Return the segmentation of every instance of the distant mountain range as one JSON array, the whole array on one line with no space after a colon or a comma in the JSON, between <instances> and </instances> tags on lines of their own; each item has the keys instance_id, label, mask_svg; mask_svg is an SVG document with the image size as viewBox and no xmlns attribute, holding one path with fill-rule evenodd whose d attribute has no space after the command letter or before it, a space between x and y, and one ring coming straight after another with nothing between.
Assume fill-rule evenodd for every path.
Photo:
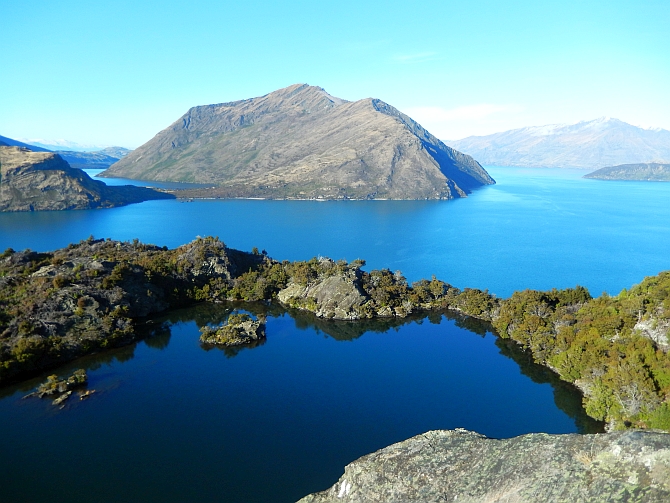
<instances>
[{"instance_id":1,"label":"distant mountain range","mask_svg":"<svg viewBox=\"0 0 670 503\"><path fill-rule=\"evenodd\" d=\"M447 146L410 118L384 102L371 98L350 102L332 96L319 87L297 84L260 97L226 103L194 107L171 125L108 169L102 176L212 184L212 188L197 190L197 197L232 197L353 199L376 198L401 199L447 199L462 197L475 188L495 182L476 160Z\"/></svg>"},{"instance_id":2,"label":"distant mountain range","mask_svg":"<svg viewBox=\"0 0 670 503\"><path fill-rule=\"evenodd\" d=\"M670 164L652 163L640 163L636 164L629 164L602 168L584 176L586 178L605 180L653 181L670 181Z\"/></svg>"},{"instance_id":3,"label":"distant mountain range","mask_svg":"<svg viewBox=\"0 0 670 503\"><path fill-rule=\"evenodd\" d=\"M105 169L110 166L129 153L131 150L121 147L114 146L95 151L69 150L53 150L69 163L71 167L81 169ZM0 136L0 146L15 146L27 148L34 152L50 152L46 145L27 143L2 136ZM76 143L64 140L58 140L64 145L80 145ZM54 144L49 146L54 147Z\"/></svg>"},{"instance_id":4,"label":"distant mountain range","mask_svg":"<svg viewBox=\"0 0 670 503\"><path fill-rule=\"evenodd\" d=\"M592 169L625 164L670 161L670 131L659 129L643 129L612 118L602 118L570 125L552 125L522 128L498 133L486 136L473 136L461 140L448 142L450 146L472 156L484 165L535 167L564 167Z\"/></svg>"},{"instance_id":5,"label":"distant mountain range","mask_svg":"<svg viewBox=\"0 0 670 503\"><path fill-rule=\"evenodd\" d=\"M108 147L110 145L103 145L81 144L80 143L64 139L58 139L54 140L46 139L38 139L20 138L19 140L27 144L40 147L52 151L65 151L88 152L95 152L100 151Z\"/></svg>"},{"instance_id":6,"label":"distant mountain range","mask_svg":"<svg viewBox=\"0 0 670 503\"><path fill-rule=\"evenodd\" d=\"M28 148L33 151L38 152L48 152L48 149L29 144L24 143L20 141L9 138L8 137L0 136L0 146L16 146L24 148Z\"/></svg>"}]
</instances>

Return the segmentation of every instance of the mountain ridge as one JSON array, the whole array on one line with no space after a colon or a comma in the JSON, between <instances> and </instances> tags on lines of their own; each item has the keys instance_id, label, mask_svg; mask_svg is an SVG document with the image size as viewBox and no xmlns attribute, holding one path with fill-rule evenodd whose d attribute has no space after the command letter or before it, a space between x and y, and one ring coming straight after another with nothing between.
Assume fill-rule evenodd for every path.
<instances>
[{"instance_id":1,"label":"mountain ridge","mask_svg":"<svg viewBox=\"0 0 670 503\"><path fill-rule=\"evenodd\" d=\"M447 199L462 197L475 188L495 182L475 160L450 148L406 115L380 100L369 98L352 102L332 96L322 88L305 84L296 84L259 97L224 103L194 107L152 139L110 167L102 176L213 184L212 189L198 191L200 196L233 197L354 199L375 198L404 199Z\"/></svg>"},{"instance_id":2,"label":"mountain ridge","mask_svg":"<svg viewBox=\"0 0 670 503\"><path fill-rule=\"evenodd\" d=\"M670 131L662 129L643 129L614 118L603 117L590 121L584 121L574 124L555 124L514 129L485 136L473 136L459 140L447 142L452 147L474 156L485 165L515 166L524 167L563 167L593 169L616 165L656 161L666 159L670 160Z\"/></svg>"}]
</instances>

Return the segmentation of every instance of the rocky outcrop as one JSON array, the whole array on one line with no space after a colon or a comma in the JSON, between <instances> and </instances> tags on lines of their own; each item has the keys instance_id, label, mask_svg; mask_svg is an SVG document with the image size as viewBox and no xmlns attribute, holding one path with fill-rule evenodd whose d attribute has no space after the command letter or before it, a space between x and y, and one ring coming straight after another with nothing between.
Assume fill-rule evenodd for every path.
<instances>
[{"instance_id":1,"label":"rocky outcrop","mask_svg":"<svg viewBox=\"0 0 670 503\"><path fill-rule=\"evenodd\" d=\"M613 118L601 118L590 121L585 121L570 125L562 124L529 127L506 131L484 136L474 136L455 141L447 142L450 146L474 157L485 166L547 167L597 169L607 166L662 160L670 161L670 131L661 129L643 129Z\"/></svg>"},{"instance_id":2,"label":"rocky outcrop","mask_svg":"<svg viewBox=\"0 0 670 503\"><path fill-rule=\"evenodd\" d=\"M71 168L58 154L47 152L34 152L22 147L5 147L0 147L0 211L34 211L106 208L154 199L167 199L175 196L147 188L128 186L107 186L102 182L93 180L83 171Z\"/></svg>"},{"instance_id":3,"label":"rocky outcrop","mask_svg":"<svg viewBox=\"0 0 670 503\"><path fill-rule=\"evenodd\" d=\"M362 289L361 272L357 267L336 268L335 262L323 257L319 261L319 268L327 273L313 281L303 284L295 280L290 281L286 288L280 290L277 296L278 300L287 306L310 311L318 317L330 319L345 320L359 319L361 315L361 308L370 299Z\"/></svg>"},{"instance_id":4,"label":"rocky outcrop","mask_svg":"<svg viewBox=\"0 0 670 503\"><path fill-rule=\"evenodd\" d=\"M564 435L530 434L508 439L490 439L478 433L458 429L443 431L431 431L385 448L361 458L346 466L344 474L337 483L328 490L302 498L300 503L357 502L459 502L509 502L539 503L554 502L596 502L627 501L658 503L670 501L670 434L653 432L631 431L591 435Z\"/></svg>"},{"instance_id":5,"label":"rocky outcrop","mask_svg":"<svg viewBox=\"0 0 670 503\"><path fill-rule=\"evenodd\" d=\"M602 180L617 180L640 181L670 181L670 164L654 163L639 163L635 164L627 164L602 168L586 175L583 178L597 179Z\"/></svg>"},{"instance_id":6,"label":"rocky outcrop","mask_svg":"<svg viewBox=\"0 0 670 503\"><path fill-rule=\"evenodd\" d=\"M212 184L213 188L184 191L183 197L233 197L345 199L387 198L392 199L450 199L464 196L475 188L495 182L476 160L448 147L409 117L379 99L366 99L350 102L331 96L319 87L297 84L261 97L221 104L194 107L169 127L112 166L102 176Z\"/></svg>"},{"instance_id":7,"label":"rocky outcrop","mask_svg":"<svg viewBox=\"0 0 670 503\"><path fill-rule=\"evenodd\" d=\"M667 353L670 349L670 342L668 337L670 333L670 320L656 317L650 317L639 321L638 321L633 328L638 334L648 338L653 341L658 348Z\"/></svg>"}]
</instances>

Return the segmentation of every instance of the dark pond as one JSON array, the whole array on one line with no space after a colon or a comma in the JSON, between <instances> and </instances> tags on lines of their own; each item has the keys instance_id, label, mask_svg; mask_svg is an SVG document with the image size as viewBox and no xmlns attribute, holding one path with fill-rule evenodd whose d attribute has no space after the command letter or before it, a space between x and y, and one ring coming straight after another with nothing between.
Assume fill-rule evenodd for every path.
<instances>
[{"instance_id":1,"label":"dark pond","mask_svg":"<svg viewBox=\"0 0 670 503\"><path fill-rule=\"evenodd\" d=\"M92 397L84 401L70 398L62 410L39 398L22 399L41 379L0 390L0 484L2 501L48 502L191 501L287 502L334 484L347 463L364 454L431 429L465 427L497 438L538 431L553 432L595 431L600 427L582 414L579 394L527 359L523 353L486 332L486 326L474 320L451 318L444 312L402 320L356 323L323 321L307 315L261 305L252 305L251 314L268 313L266 343L236 350L201 347L198 326L222 321L236 305L203 305L173 313L148 325L153 336L136 345L85 358L57 372L63 375L79 367L88 368Z\"/></svg>"}]
</instances>

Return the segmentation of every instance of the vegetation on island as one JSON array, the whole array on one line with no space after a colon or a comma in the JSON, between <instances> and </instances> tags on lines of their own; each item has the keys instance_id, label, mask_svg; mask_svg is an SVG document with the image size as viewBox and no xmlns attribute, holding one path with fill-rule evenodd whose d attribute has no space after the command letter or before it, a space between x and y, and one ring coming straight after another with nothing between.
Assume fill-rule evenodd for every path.
<instances>
[{"instance_id":1,"label":"vegetation on island","mask_svg":"<svg viewBox=\"0 0 670 503\"><path fill-rule=\"evenodd\" d=\"M363 271L364 262L314 258L308 261L278 262L256 249L249 253L229 249L218 238L208 237L171 250L141 243L89 239L49 253L5 251L0 257L0 384L105 348L126 344L140 336L139 328L148 315L203 301L276 301L327 320L362 320L376 318L404 318L417 311L448 309L491 323L500 338L512 340L527 350L535 362L549 368L582 391L585 411L593 418L608 422L611 428L633 427L670 429L670 366L668 333L670 326L670 272L661 273L615 296L592 297L584 287L547 291L523 290L504 300L476 289L459 289L434 277L409 284L400 272L384 270ZM203 343L228 345L251 342L249 332L264 337L262 322L242 313L232 315L222 326L203 329Z\"/></svg>"},{"instance_id":2,"label":"vegetation on island","mask_svg":"<svg viewBox=\"0 0 670 503\"><path fill-rule=\"evenodd\" d=\"M249 314L243 313L232 313L228 317L226 322L222 325L215 328L208 326L202 327L200 341L205 344L229 346L233 346L255 342L265 337L265 319L260 319L254 320Z\"/></svg>"}]
</instances>

